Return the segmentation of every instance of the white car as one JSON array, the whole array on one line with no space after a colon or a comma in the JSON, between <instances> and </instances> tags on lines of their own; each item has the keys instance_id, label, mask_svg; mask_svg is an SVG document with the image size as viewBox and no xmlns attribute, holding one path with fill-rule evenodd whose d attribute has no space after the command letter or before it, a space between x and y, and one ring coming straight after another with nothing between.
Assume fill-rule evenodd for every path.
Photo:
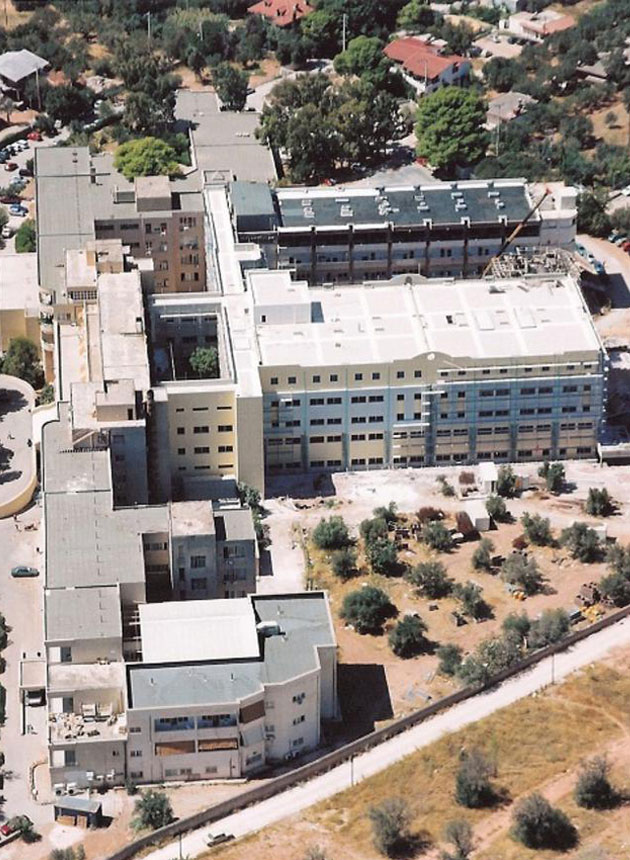
<instances>
[{"instance_id":1,"label":"white car","mask_svg":"<svg viewBox=\"0 0 630 860\"><path fill-rule=\"evenodd\" d=\"M2 234L1 234L3 239L8 239L12 236L12 232L11 228L7 225L5 225L2 229Z\"/></svg>"},{"instance_id":2,"label":"white car","mask_svg":"<svg viewBox=\"0 0 630 860\"><path fill-rule=\"evenodd\" d=\"M630 197L630 184L622 189L621 190L621 194L625 196Z\"/></svg>"}]
</instances>

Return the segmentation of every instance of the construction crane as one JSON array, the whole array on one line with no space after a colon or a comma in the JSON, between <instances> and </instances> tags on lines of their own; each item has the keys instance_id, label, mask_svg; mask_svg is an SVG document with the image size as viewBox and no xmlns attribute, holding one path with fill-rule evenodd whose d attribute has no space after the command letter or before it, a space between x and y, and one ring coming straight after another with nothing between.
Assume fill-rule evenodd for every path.
<instances>
[{"instance_id":1,"label":"construction crane","mask_svg":"<svg viewBox=\"0 0 630 860\"><path fill-rule=\"evenodd\" d=\"M503 243L497 254L492 257L484 269L482 275L484 278L492 267L494 262L500 258L518 235L531 218L540 207L545 200L551 193L550 189L546 186L544 193L532 207L526 215L517 225L507 239Z\"/></svg>"}]
</instances>

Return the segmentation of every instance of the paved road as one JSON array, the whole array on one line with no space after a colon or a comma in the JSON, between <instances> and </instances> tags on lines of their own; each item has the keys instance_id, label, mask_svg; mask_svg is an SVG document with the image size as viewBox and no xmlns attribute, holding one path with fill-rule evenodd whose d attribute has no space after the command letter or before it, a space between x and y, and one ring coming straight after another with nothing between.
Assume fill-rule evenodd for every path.
<instances>
[{"instance_id":1,"label":"paved road","mask_svg":"<svg viewBox=\"0 0 630 860\"><path fill-rule=\"evenodd\" d=\"M220 833L225 832L241 837L266 827L303 810L350 787L352 778L357 782L382 770L418 749L428 745L444 735L453 732L479 720L547 686L553 679L557 681L586 665L601 658L613 648L630 644L630 618L621 622L586 639L567 651L545 660L531 669L511 679L496 689L468 700L355 758L352 765L347 762L309 782L289 790L275 797L202 828L182 838L180 856L178 841L145 855L144 860L170 860L178 856L197 857L205 848L205 840L208 832Z\"/></svg>"},{"instance_id":2,"label":"paved road","mask_svg":"<svg viewBox=\"0 0 630 860\"><path fill-rule=\"evenodd\" d=\"M42 556L37 551L43 540L41 528L41 508L35 503L30 509L18 515L17 522L10 518L0 520L0 546L2 550L2 562L0 566L0 608L11 628L8 647L4 653L7 663L6 671L0 678L7 690L6 721L0 732L0 745L6 757L5 769L9 776L5 781L3 793L6 800L0 808L0 819L23 813L27 814L37 826L51 820L51 807L41 806L32 798L28 781L29 767L36 762L46 758L46 707L28 708L24 723L33 725L34 733L23 735L21 705L19 698L19 661L24 653L30 660L43 652L43 596L42 577L15 580L10 575L10 567L21 564L42 568ZM3 848L6 858L19 858L19 841L14 850ZM24 531L27 524L35 524L36 530Z\"/></svg>"},{"instance_id":3,"label":"paved road","mask_svg":"<svg viewBox=\"0 0 630 860\"><path fill-rule=\"evenodd\" d=\"M299 74L306 73L303 71L298 72L288 67L281 67L279 76L269 81L258 86L247 98L246 107L251 108L258 112L262 111L262 109L269 94L277 83L281 80L289 80L294 78ZM332 66L332 62L328 60L322 60L313 63L306 71L312 73L321 71L324 72Z\"/></svg>"}]
</instances>

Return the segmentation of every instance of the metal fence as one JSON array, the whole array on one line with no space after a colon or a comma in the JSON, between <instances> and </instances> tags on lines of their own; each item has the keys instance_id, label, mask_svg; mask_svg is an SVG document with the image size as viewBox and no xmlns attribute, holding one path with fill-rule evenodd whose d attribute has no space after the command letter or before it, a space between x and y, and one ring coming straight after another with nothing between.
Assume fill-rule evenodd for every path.
<instances>
[{"instance_id":1,"label":"metal fence","mask_svg":"<svg viewBox=\"0 0 630 860\"><path fill-rule=\"evenodd\" d=\"M135 840L109 856L105 860L128 860L145 848L165 842L184 833L214 822L273 796L321 774L422 722L448 708L494 687L502 682L552 655L563 651L591 635L614 624L630 615L630 605L594 623L588 627L570 634L558 642L537 651L527 656L517 664L492 676L485 684L463 688L425 707L396 720L392 723L292 771L246 791L236 797L215 804L191 816L176 821Z\"/></svg>"}]
</instances>

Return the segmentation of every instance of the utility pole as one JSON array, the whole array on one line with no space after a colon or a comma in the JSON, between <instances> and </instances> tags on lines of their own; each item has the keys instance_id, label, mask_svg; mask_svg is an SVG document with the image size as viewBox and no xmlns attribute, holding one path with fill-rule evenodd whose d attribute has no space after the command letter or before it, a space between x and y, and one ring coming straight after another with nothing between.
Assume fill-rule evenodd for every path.
<instances>
[{"instance_id":1,"label":"utility pole","mask_svg":"<svg viewBox=\"0 0 630 860\"><path fill-rule=\"evenodd\" d=\"M345 53L346 47L346 37L347 19L347 15L348 14L344 13L342 19L342 49Z\"/></svg>"},{"instance_id":2,"label":"utility pole","mask_svg":"<svg viewBox=\"0 0 630 860\"><path fill-rule=\"evenodd\" d=\"M147 26L148 38L149 48L151 44L151 13L149 10L146 14L147 20Z\"/></svg>"}]
</instances>

